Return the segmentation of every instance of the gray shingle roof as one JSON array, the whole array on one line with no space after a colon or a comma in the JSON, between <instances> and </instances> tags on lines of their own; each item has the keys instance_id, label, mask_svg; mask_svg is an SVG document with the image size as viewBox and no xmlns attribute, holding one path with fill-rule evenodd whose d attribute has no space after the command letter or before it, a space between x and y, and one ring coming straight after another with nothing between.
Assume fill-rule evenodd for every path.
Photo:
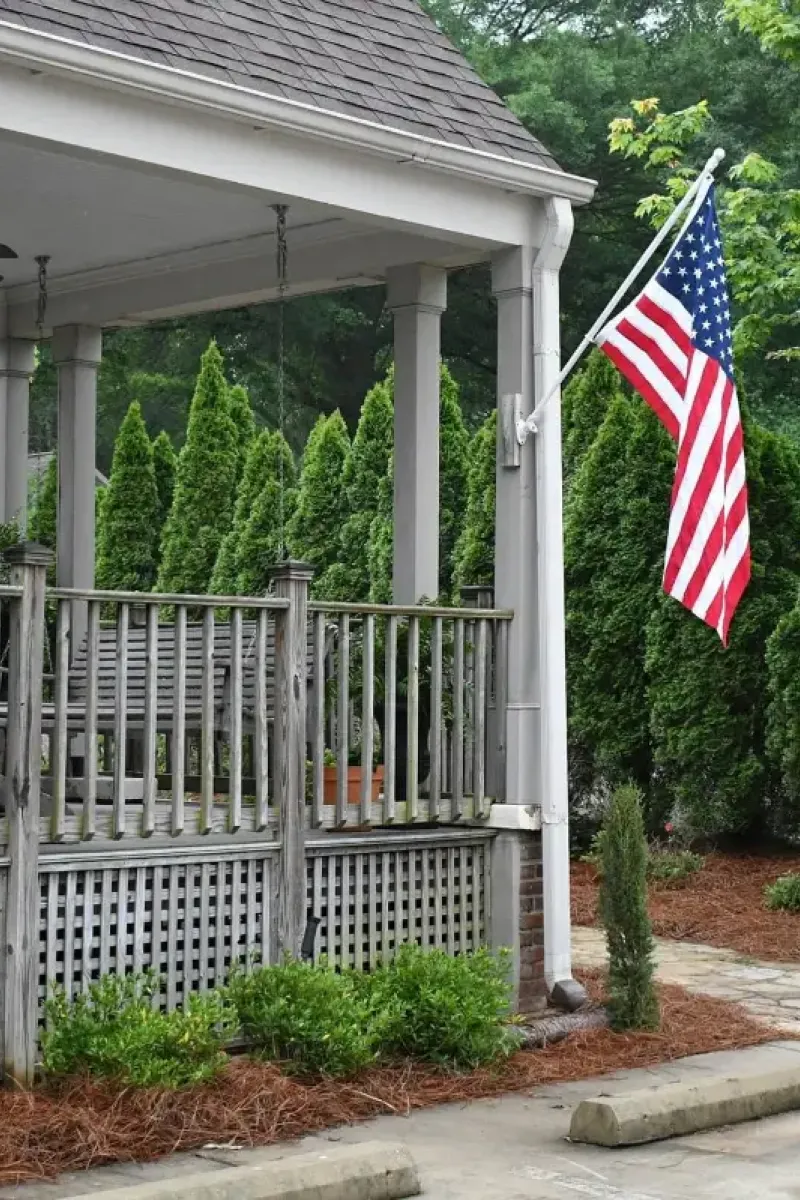
<instances>
[{"instance_id":1,"label":"gray shingle roof","mask_svg":"<svg viewBox=\"0 0 800 1200\"><path fill-rule=\"evenodd\" d=\"M556 162L479 77L413 0L0 0L0 19L171 67L190 71L441 140L552 167Z\"/></svg>"}]
</instances>

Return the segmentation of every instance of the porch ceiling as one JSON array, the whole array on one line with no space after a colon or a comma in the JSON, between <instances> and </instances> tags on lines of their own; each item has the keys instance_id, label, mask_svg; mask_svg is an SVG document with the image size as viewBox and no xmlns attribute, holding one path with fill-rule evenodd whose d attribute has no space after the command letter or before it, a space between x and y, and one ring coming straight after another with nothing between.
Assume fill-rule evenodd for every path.
<instances>
[{"instance_id":1,"label":"porch ceiling","mask_svg":"<svg viewBox=\"0 0 800 1200\"><path fill-rule=\"evenodd\" d=\"M75 156L19 140L0 137L0 242L14 250L18 258L0 261L0 309L5 301L9 333L17 337L33 336L36 293L36 254L50 256L48 327L69 323L110 325L142 322L168 316L258 302L276 295L274 204L288 199L278 192L259 192L147 170L119 162ZM389 266L420 260L452 267L483 258L486 250L477 242L472 246L366 223L363 215L297 197L290 202L287 222L290 252L291 295L380 282Z\"/></svg>"}]
</instances>

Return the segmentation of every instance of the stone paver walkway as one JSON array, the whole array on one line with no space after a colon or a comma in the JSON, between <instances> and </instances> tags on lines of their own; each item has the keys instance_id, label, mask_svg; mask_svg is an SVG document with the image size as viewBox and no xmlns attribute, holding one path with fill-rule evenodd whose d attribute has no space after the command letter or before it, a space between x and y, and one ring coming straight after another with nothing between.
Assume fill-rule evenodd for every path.
<instances>
[{"instance_id":1,"label":"stone paver walkway","mask_svg":"<svg viewBox=\"0 0 800 1200\"><path fill-rule=\"evenodd\" d=\"M657 977L662 982L680 985L691 991L726 999L740 1004L759 1021L782 1031L800 1035L800 964L763 963L746 958L735 952L693 943L657 939ZM573 930L573 954L576 967L602 967L606 961L605 937L601 929L576 926Z\"/></svg>"}]
</instances>

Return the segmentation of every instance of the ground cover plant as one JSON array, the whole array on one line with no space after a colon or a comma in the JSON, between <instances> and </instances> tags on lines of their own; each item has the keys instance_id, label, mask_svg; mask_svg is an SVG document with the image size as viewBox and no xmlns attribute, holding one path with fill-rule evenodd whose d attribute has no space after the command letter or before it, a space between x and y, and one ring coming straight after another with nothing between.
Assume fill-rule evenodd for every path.
<instances>
[{"instance_id":1,"label":"ground cover plant","mask_svg":"<svg viewBox=\"0 0 800 1200\"><path fill-rule=\"evenodd\" d=\"M772 885L767 885L764 891L766 904L770 910L784 910L795 913L800 913L800 874L789 874L780 877Z\"/></svg>"}]
</instances>

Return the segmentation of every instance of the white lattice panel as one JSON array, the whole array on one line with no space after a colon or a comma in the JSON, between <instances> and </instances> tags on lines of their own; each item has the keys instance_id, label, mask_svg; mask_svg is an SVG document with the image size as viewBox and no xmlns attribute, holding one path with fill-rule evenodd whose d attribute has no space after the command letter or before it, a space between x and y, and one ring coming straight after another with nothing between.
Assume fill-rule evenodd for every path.
<instances>
[{"instance_id":1,"label":"white lattice panel","mask_svg":"<svg viewBox=\"0 0 800 1200\"><path fill-rule=\"evenodd\" d=\"M443 833L426 839L414 838L377 839L374 835L325 848L313 849L309 855L307 892L309 913L320 919L315 948L317 958L325 956L333 965L369 969L391 958L397 946L409 942L446 949L451 954L467 953L486 943L488 936L488 902L489 838L480 834L468 839Z\"/></svg>"},{"instance_id":2,"label":"white lattice panel","mask_svg":"<svg viewBox=\"0 0 800 1200\"><path fill-rule=\"evenodd\" d=\"M71 997L101 975L154 969L163 980L162 1001L170 1009L182 1004L188 992L206 989L225 979L232 960L259 961L268 959L270 939L270 890L271 858L263 855L213 857L206 852L191 860L185 854L173 860L143 854L136 860L125 860L125 865L112 865L108 858L92 867L82 863L49 867L45 859L40 870L40 1004L44 1001L48 985L60 984Z\"/></svg>"}]
</instances>

